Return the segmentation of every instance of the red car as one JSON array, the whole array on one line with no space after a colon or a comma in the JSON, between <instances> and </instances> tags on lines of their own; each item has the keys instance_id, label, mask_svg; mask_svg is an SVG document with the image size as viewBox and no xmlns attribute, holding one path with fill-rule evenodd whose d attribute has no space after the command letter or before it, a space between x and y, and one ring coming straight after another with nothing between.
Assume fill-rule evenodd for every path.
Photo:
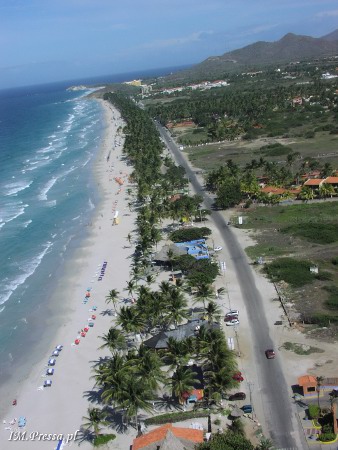
<instances>
[{"instance_id":1,"label":"red car","mask_svg":"<svg viewBox=\"0 0 338 450\"><path fill-rule=\"evenodd\" d=\"M238 372L234 373L234 374L232 378L237 381L241 382L245 380L244 379L241 372Z\"/></svg>"},{"instance_id":2,"label":"red car","mask_svg":"<svg viewBox=\"0 0 338 450\"><path fill-rule=\"evenodd\" d=\"M273 349L267 349L265 352L266 358L269 359L274 359L276 355Z\"/></svg>"}]
</instances>

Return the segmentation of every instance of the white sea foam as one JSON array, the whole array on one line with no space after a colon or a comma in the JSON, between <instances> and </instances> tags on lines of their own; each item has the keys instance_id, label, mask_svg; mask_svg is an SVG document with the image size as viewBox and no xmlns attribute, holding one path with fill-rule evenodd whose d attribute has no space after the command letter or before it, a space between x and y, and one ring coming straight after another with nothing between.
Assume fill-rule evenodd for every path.
<instances>
[{"instance_id":1,"label":"white sea foam","mask_svg":"<svg viewBox=\"0 0 338 450\"><path fill-rule=\"evenodd\" d=\"M18 193L28 188L33 182L34 181L30 181L28 182L24 180L16 182L13 183L10 183L4 186L5 193L3 194L6 196L16 195Z\"/></svg>"},{"instance_id":2,"label":"white sea foam","mask_svg":"<svg viewBox=\"0 0 338 450\"><path fill-rule=\"evenodd\" d=\"M82 216L79 215L75 217L70 220L74 221L80 218Z\"/></svg>"},{"instance_id":3,"label":"white sea foam","mask_svg":"<svg viewBox=\"0 0 338 450\"><path fill-rule=\"evenodd\" d=\"M24 214L25 210L29 205L27 204L22 204L24 203L20 201L18 202L9 202L4 205L1 209L0 212L0 228L12 221L21 215Z\"/></svg>"},{"instance_id":4,"label":"white sea foam","mask_svg":"<svg viewBox=\"0 0 338 450\"><path fill-rule=\"evenodd\" d=\"M26 228L30 225L31 222L32 224L32 220L28 220L27 222L23 223L23 227Z\"/></svg>"},{"instance_id":5,"label":"white sea foam","mask_svg":"<svg viewBox=\"0 0 338 450\"><path fill-rule=\"evenodd\" d=\"M88 201L90 210L92 210L96 207L95 206L91 200L90 197Z\"/></svg>"},{"instance_id":6,"label":"white sea foam","mask_svg":"<svg viewBox=\"0 0 338 450\"><path fill-rule=\"evenodd\" d=\"M57 180L57 178L53 178L47 182L45 186L44 186L40 192L39 196L38 197L41 201L47 200L47 194L52 187L53 187Z\"/></svg>"},{"instance_id":7,"label":"white sea foam","mask_svg":"<svg viewBox=\"0 0 338 450\"><path fill-rule=\"evenodd\" d=\"M11 279L6 278L0 283L3 287L0 293L0 305L4 304L10 297L17 288L21 285L33 274L52 245L52 242L47 242L44 246L44 250L30 260L26 260L19 264L17 272L13 278Z\"/></svg>"},{"instance_id":8,"label":"white sea foam","mask_svg":"<svg viewBox=\"0 0 338 450\"><path fill-rule=\"evenodd\" d=\"M92 157L92 155L88 157L86 161L82 164L82 167L85 167L91 159Z\"/></svg>"}]
</instances>

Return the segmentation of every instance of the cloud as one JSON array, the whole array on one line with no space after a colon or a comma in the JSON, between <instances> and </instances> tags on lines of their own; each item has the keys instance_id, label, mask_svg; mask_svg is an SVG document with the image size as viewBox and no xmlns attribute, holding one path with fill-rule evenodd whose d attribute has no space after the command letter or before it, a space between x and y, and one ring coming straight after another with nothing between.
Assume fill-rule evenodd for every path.
<instances>
[{"instance_id":1,"label":"cloud","mask_svg":"<svg viewBox=\"0 0 338 450\"><path fill-rule=\"evenodd\" d=\"M194 32L189 35L181 37L177 37L169 39L159 40L155 40L151 42L143 44L138 48L149 49L164 48L180 46L200 41L210 35L214 33L211 31L201 31L199 32Z\"/></svg>"},{"instance_id":2,"label":"cloud","mask_svg":"<svg viewBox=\"0 0 338 450\"><path fill-rule=\"evenodd\" d=\"M257 26L253 28L247 30L239 34L243 37L259 34L263 32L268 31L279 26L279 24L275 23L277 24L269 24Z\"/></svg>"},{"instance_id":3,"label":"cloud","mask_svg":"<svg viewBox=\"0 0 338 450\"><path fill-rule=\"evenodd\" d=\"M326 17L334 17L338 16L338 9L334 10L326 11L324 11L317 13L316 16L317 17L321 18Z\"/></svg>"}]
</instances>

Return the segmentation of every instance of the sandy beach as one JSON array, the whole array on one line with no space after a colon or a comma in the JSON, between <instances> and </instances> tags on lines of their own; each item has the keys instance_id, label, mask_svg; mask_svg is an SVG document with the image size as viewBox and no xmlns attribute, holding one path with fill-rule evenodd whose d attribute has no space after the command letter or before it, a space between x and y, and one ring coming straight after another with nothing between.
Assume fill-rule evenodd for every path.
<instances>
[{"instance_id":1,"label":"sandy beach","mask_svg":"<svg viewBox=\"0 0 338 450\"><path fill-rule=\"evenodd\" d=\"M121 134L122 120L119 113L109 104L102 102L105 110L106 129L102 145L94 163L95 176L102 199L95 212L95 217L89 225L89 235L76 251L71 261L66 261L65 276L58 280L58 287L50 321L56 320L60 325L55 336L51 336L45 353L41 355L41 361L35 365L24 381L14 390L17 406L12 406L12 401L7 399L8 407L4 417L1 417L2 424L0 435L1 449L54 449L57 444L57 436L50 438L37 435L50 434L69 436L79 430L90 404L86 395L93 388L94 380L90 379L93 363L107 354L107 350L97 350L101 344L99 337L108 331L113 317L103 311L111 310L112 306L106 304L105 299L110 289L117 289L122 297L127 293L123 292L129 276L130 252L126 236L132 232L135 214L129 211L126 196L126 187L128 183L128 175L132 170L122 159L123 138ZM45 376L48 362L57 345L64 346L56 358L53 376ZM25 416L27 425L19 430L26 431L25 442L16 439L17 422L20 416ZM57 303L60 297L60 291L67 302L64 313L60 315ZM80 336L82 330L88 326L88 320L93 315L97 316L85 337ZM43 382L48 379L52 380L52 386L43 388ZM114 226L114 216L118 210L119 224ZM121 178L125 183L121 186L116 182L115 177ZM84 441L80 446L84 449L92 447ZM87 291L91 294L87 303L84 302ZM81 339L79 345L74 345L77 338ZM93 305L97 307L96 311L92 310Z\"/></svg>"}]
</instances>

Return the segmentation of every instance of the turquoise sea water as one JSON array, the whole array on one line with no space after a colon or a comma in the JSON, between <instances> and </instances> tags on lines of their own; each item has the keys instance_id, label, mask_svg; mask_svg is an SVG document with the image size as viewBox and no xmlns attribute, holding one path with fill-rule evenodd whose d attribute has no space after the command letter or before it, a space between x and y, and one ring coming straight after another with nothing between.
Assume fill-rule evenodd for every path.
<instances>
[{"instance_id":1,"label":"turquoise sea water","mask_svg":"<svg viewBox=\"0 0 338 450\"><path fill-rule=\"evenodd\" d=\"M0 92L0 286L0 378L11 371L20 361L20 356L30 340L30 346L34 339L34 332L38 331L37 320L44 320L41 307L45 303L57 271L66 259L70 249L90 218L98 199L92 174L92 164L100 144L104 126L102 106L96 101L84 97L89 91L67 91L65 84L55 84Z\"/></svg>"},{"instance_id":2,"label":"turquoise sea water","mask_svg":"<svg viewBox=\"0 0 338 450\"><path fill-rule=\"evenodd\" d=\"M142 77L158 76L175 71L175 67L161 70L118 75L109 79L105 77L0 91L0 387L6 386L6 381L21 372L21 379L30 368L30 355L41 346L41 337L48 326L52 333L55 322L51 316L56 310L48 305L58 276L74 251L79 248L86 233L86 226L90 221L100 198L92 172L92 167L101 142L105 126L102 107L99 102L85 97L90 91L66 91L70 85L90 84L103 85L105 81L115 82ZM58 301L62 307L68 300L61 291Z\"/></svg>"}]
</instances>

